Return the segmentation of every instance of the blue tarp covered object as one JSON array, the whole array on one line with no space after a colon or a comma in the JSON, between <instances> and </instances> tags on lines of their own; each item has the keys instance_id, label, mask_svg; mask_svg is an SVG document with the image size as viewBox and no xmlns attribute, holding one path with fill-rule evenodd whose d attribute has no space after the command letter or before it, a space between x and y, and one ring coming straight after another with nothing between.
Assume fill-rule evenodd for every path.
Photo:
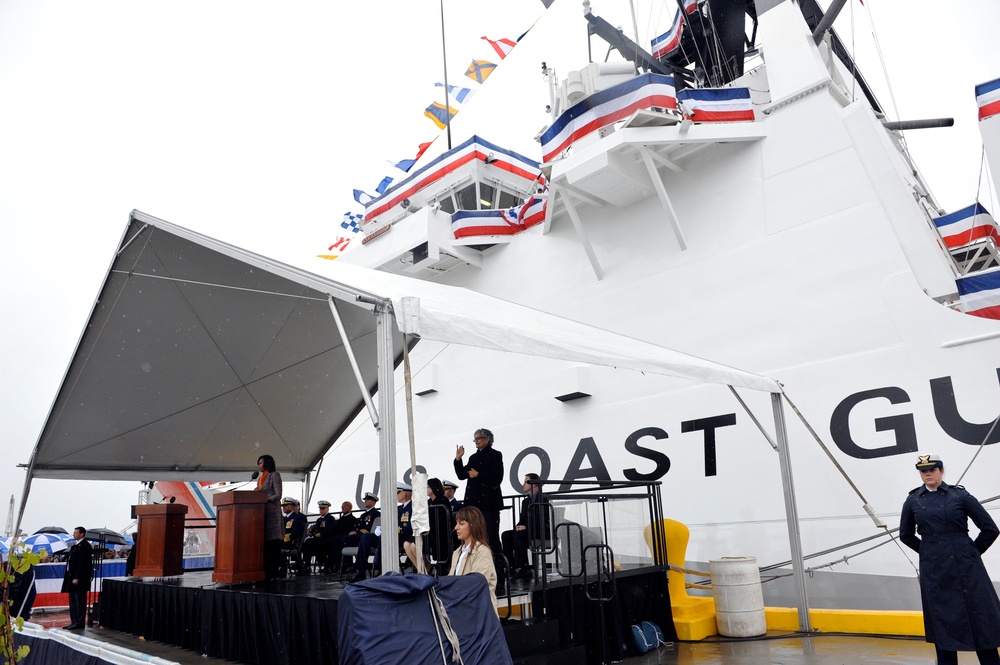
<instances>
[{"instance_id":1,"label":"blue tarp covered object","mask_svg":"<svg viewBox=\"0 0 1000 665\"><path fill-rule=\"evenodd\" d=\"M441 665L443 651L446 662L452 662L452 648L435 616L431 600L432 588L443 604L459 642L461 658L466 665L511 665L512 661L499 620L492 605L486 579L479 574L437 578L424 575L389 575L349 585L338 601L338 640L341 665L374 665L378 664Z\"/></svg>"}]
</instances>

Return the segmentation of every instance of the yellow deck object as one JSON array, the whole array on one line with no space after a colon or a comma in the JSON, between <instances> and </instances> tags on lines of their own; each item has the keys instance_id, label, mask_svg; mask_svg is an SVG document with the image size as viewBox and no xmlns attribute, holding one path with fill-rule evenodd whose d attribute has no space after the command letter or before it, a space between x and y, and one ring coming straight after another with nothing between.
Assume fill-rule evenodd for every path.
<instances>
[{"instance_id":1,"label":"yellow deck object","mask_svg":"<svg viewBox=\"0 0 1000 665\"><path fill-rule=\"evenodd\" d=\"M690 596L686 591L684 573L671 570L668 574L668 584L673 622L679 640L699 640L709 636L718 634L714 599L710 597ZM686 549L690 536L690 531L686 525L675 520L663 519L663 525L666 543L666 559L668 563L682 568L685 564ZM644 528L644 537L651 552L653 551L651 525Z\"/></svg>"},{"instance_id":2,"label":"yellow deck object","mask_svg":"<svg viewBox=\"0 0 1000 665\"><path fill-rule=\"evenodd\" d=\"M857 634L869 634L911 636L924 636L922 611L861 610L849 609L810 609L810 622L813 629L819 632L841 632ZM798 630L798 614L796 608L772 607L765 607L766 622L768 630Z\"/></svg>"},{"instance_id":3,"label":"yellow deck object","mask_svg":"<svg viewBox=\"0 0 1000 665\"><path fill-rule=\"evenodd\" d=\"M814 631L881 635L924 636L922 611L861 610L849 609L810 609L810 622ZM674 626L679 640L698 640L718 634L714 599L710 597L690 596L685 587L685 578L682 572L670 570L668 574L668 585ZM684 567L690 532L687 526L675 520L663 519L666 544L666 560L673 566ZM767 630L796 631L799 627L797 609L782 607L764 607ZM651 526L644 528L644 537L651 552L653 551Z\"/></svg>"}]
</instances>

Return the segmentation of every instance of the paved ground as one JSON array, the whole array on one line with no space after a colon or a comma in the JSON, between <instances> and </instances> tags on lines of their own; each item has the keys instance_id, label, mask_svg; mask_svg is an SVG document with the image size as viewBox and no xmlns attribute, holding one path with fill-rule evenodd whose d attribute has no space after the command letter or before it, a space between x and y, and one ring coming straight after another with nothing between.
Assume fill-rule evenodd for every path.
<instances>
[{"instance_id":1,"label":"paved ground","mask_svg":"<svg viewBox=\"0 0 1000 665\"><path fill-rule=\"evenodd\" d=\"M717 665L721 664L766 665L931 665L935 663L933 647L919 639L899 639L858 636L821 635L804 638L796 634L772 632L764 638L749 640L735 640L715 638L700 642L676 643L645 655L626 659L623 665ZM117 631L88 627L83 634L89 637L185 665L224 665L233 661L206 657L195 652L160 643L143 640ZM31 621L47 628L60 628L69 623L68 612L35 613ZM973 652L960 654L959 662L968 665L978 662Z\"/></svg>"},{"instance_id":2,"label":"paved ground","mask_svg":"<svg viewBox=\"0 0 1000 665\"><path fill-rule=\"evenodd\" d=\"M805 638L798 636L773 633L764 638L746 641L720 639L694 643L675 643L640 657L627 658L623 665L716 665L720 664L773 665L931 665L935 662L933 648L921 640L825 635ZM185 665L220 665L233 662L204 656L195 652L168 645L144 640L116 631L88 627L84 632L85 636ZM68 616L63 614L32 618L34 622L60 627L68 622ZM977 663L974 653L962 653L958 662L965 664Z\"/></svg>"}]
</instances>

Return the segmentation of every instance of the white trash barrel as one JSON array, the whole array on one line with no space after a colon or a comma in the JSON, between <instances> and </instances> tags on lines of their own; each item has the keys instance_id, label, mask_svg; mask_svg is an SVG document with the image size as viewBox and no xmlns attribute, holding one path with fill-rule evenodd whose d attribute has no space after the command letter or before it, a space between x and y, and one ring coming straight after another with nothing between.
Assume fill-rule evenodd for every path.
<instances>
[{"instance_id":1,"label":"white trash barrel","mask_svg":"<svg viewBox=\"0 0 1000 665\"><path fill-rule=\"evenodd\" d=\"M766 634L766 623L762 590L758 566L756 557L744 556L733 556L710 561L710 569L713 585L717 624L720 635L731 637L751 637Z\"/></svg>"}]
</instances>

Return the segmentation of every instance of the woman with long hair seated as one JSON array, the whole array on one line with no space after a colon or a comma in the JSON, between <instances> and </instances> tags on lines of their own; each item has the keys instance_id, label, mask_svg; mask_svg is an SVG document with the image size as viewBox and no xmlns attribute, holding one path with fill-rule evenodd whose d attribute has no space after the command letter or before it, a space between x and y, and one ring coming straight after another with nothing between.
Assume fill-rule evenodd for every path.
<instances>
[{"instance_id":1,"label":"woman with long hair seated","mask_svg":"<svg viewBox=\"0 0 1000 665\"><path fill-rule=\"evenodd\" d=\"M488 583L492 605L496 613L496 585L497 581L492 552L489 547L486 523L482 512L477 507L464 507L456 513L455 531L462 545L453 554L450 575L462 575L478 573L484 576Z\"/></svg>"}]
</instances>

